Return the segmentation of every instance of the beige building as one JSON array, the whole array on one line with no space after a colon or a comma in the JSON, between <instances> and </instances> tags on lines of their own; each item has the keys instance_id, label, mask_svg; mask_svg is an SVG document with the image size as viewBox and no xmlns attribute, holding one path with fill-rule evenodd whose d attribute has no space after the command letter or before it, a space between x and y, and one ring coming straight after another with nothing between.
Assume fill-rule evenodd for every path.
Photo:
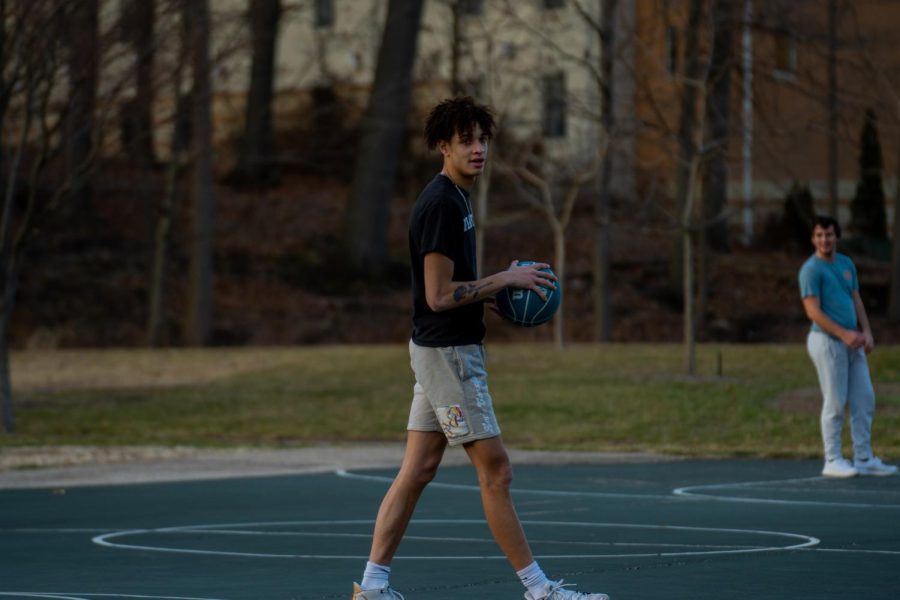
<instances>
[{"instance_id":1,"label":"beige building","mask_svg":"<svg viewBox=\"0 0 900 600\"><path fill-rule=\"evenodd\" d=\"M836 112L828 112L828 3L809 0L735 0L736 22L732 33L733 59L728 149L730 218L733 229L752 232L766 212L777 211L793 182L809 183L820 209L828 206L830 158L836 149L838 190L844 217L858 177L858 138L865 108L874 107L880 120L887 194L896 194L897 152L895 142L900 136L900 58L894 50L891 36L900 24L900 4L886 0L837 1ZM599 126L600 0L425 0L414 71L414 107L410 116L411 130L418 131L425 109L451 93L454 72L460 87L495 107L503 131L521 140L541 138L547 169L556 174L587 163L607 141L606 132ZM639 201L650 194L673 196L678 153L677 136L684 79L688 0L620 0L615 29L614 109L617 121L614 139L614 192L625 201ZM388 0L284 0L277 52L275 128L293 131L339 105L334 123L347 123L359 118L374 72ZM241 130L250 67L249 38L245 16L247 0L211 0L214 23L214 69L216 137L224 154ZM699 33L698 50L701 62L708 60L712 39L708 14ZM158 98L160 122L166 123L174 103ZM832 113L838 128L835 145L830 136ZM156 143L165 152L165 132Z\"/></svg>"}]
</instances>

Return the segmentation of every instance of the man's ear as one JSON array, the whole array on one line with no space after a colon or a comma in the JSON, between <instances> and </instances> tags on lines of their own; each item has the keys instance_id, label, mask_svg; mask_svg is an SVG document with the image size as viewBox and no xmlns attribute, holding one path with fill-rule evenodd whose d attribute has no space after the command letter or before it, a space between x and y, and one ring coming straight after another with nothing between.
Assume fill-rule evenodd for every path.
<instances>
[{"instance_id":1,"label":"man's ear","mask_svg":"<svg viewBox=\"0 0 900 600\"><path fill-rule=\"evenodd\" d=\"M443 156L448 156L450 149L450 144L444 140L440 140L438 143L438 148Z\"/></svg>"}]
</instances>

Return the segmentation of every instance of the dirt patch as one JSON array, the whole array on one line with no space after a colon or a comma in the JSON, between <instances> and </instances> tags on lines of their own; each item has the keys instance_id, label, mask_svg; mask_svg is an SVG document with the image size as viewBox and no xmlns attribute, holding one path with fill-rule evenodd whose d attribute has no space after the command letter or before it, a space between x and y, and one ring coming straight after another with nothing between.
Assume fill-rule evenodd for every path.
<instances>
[{"instance_id":1,"label":"dirt patch","mask_svg":"<svg viewBox=\"0 0 900 600\"><path fill-rule=\"evenodd\" d=\"M777 409L785 413L818 416L821 411L822 401L820 387L807 387L788 391L778 395L772 400ZM891 397L900 397L900 384L875 384L876 400ZM881 415L895 417L900 415L900 404L892 402L878 402L876 406L876 413Z\"/></svg>"},{"instance_id":2,"label":"dirt patch","mask_svg":"<svg viewBox=\"0 0 900 600\"><path fill-rule=\"evenodd\" d=\"M151 460L168 460L196 456L199 452L196 448L178 447L126 447L120 446L108 447L86 446L51 446L47 447L22 447L4 448L0 454L0 471L20 469L33 469L55 467L66 467L83 464L111 464L132 463Z\"/></svg>"},{"instance_id":3,"label":"dirt patch","mask_svg":"<svg viewBox=\"0 0 900 600\"><path fill-rule=\"evenodd\" d=\"M171 386L208 383L230 376L267 367L274 367L287 363L290 349L241 349L237 351L228 349L113 350L84 352L71 350L17 352L11 358L14 391L28 391L130 388ZM210 353L217 356L210 361Z\"/></svg>"}]
</instances>

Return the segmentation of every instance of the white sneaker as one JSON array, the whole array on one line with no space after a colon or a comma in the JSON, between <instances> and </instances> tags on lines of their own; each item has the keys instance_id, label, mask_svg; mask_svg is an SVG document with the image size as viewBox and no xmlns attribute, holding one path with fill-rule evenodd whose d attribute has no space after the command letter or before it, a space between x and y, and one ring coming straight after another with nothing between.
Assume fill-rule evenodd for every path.
<instances>
[{"instance_id":1,"label":"white sneaker","mask_svg":"<svg viewBox=\"0 0 900 600\"><path fill-rule=\"evenodd\" d=\"M888 465L883 463L880 458L874 456L865 460L855 460L853 465L860 475L867 476L882 476L891 475L897 473L898 467L894 465Z\"/></svg>"},{"instance_id":2,"label":"white sneaker","mask_svg":"<svg viewBox=\"0 0 900 600\"><path fill-rule=\"evenodd\" d=\"M525 600L609 600L609 596L601 593L583 593L572 590L563 589L563 587L568 587L575 584L569 584L563 585L563 579L555 582L551 582L551 586L547 591L546 595L539 598L533 597L529 591L525 593Z\"/></svg>"},{"instance_id":3,"label":"white sneaker","mask_svg":"<svg viewBox=\"0 0 900 600\"><path fill-rule=\"evenodd\" d=\"M379 589L362 590L358 584L354 582L353 585L353 592L351 600L404 600L404 596L398 592L394 590L389 586Z\"/></svg>"},{"instance_id":4,"label":"white sneaker","mask_svg":"<svg viewBox=\"0 0 900 600\"><path fill-rule=\"evenodd\" d=\"M859 475L859 471L847 460L843 458L839 458L826 461L825 465L821 474L826 477L837 478L849 478Z\"/></svg>"}]
</instances>

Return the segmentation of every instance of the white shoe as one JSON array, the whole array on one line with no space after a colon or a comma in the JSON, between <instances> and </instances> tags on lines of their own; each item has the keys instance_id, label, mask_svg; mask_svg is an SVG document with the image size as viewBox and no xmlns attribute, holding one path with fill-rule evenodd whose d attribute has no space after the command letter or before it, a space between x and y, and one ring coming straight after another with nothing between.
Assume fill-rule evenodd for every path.
<instances>
[{"instance_id":1,"label":"white shoe","mask_svg":"<svg viewBox=\"0 0 900 600\"><path fill-rule=\"evenodd\" d=\"M551 582L551 585L544 596L536 598L529 592L525 593L525 600L609 600L609 596L601 593L583 593L572 590L562 589L575 584L563 585L563 579L555 582Z\"/></svg>"},{"instance_id":2,"label":"white shoe","mask_svg":"<svg viewBox=\"0 0 900 600\"><path fill-rule=\"evenodd\" d=\"M837 478L849 478L859 475L859 471L847 460L843 458L839 458L826 461L825 465L821 474L826 477Z\"/></svg>"},{"instance_id":3,"label":"white shoe","mask_svg":"<svg viewBox=\"0 0 900 600\"><path fill-rule=\"evenodd\" d=\"M897 473L898 467L894 465L888 465L883 463L880 458L874 456L866 460L855 460L853 465L860 475L867 476L882 476L891 475Z\"/></svg>"},{"instance_id":4,"label":"white shoe","mask_svg":"<svg viewBox=\"0 0 900 600\"><path fill-rule=\"evenodd\" d=\"M354 582L353 585L353 592L351 600L404 600L404 596L398 592L394 590L389 586L379 589L362 590L358 584Z\"/></svg>"}]
</instances>

